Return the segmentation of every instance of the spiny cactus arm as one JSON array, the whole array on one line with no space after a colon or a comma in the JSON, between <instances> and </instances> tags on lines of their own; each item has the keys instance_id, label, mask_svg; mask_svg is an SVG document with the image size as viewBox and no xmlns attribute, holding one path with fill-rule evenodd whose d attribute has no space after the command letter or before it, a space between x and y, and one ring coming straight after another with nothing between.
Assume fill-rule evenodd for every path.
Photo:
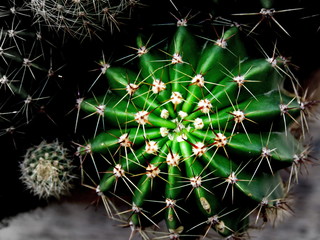
<instances>
[{"instance_id":1,"label":"spiny cactus arm","mask_svg":"<svg viewBox=\"0 0 320 240\"><path fill-rule=\"evenodd\" d=\"M145 167L145 173L141 173L137 175L142 175L137 185L137 189L135 189L134 194L132 198L132 203L137 209L132 216L131 220L135 226L138 226L153 225L157 226L157 224L151 219L152 213L156 212L154 208L148 208L147 204L147 200L152 200L156 196L163 192L163 185L160 181L164 181L164 178L159 175L163 173L161 172L166 172L167 164L163 163L163 159L168 153L168 145L163 145L159 154L152 159ZM147 220L143 225L142 224L141 213ZM145 210L145 213L141 212ZM146 207L146 209L143 208Z\"/></svg>"},{"instance_id":2,"label":"spiny cactus arm","mask_svg":"<svg viewBox=\"0 0 320 240\"><path fill-rule=\"evenodd\" d=\"M166 127L173 130L176 126L173 122L159 117L152 112L142 111L137 111L133 105L134 104L129 104L121 100L121 98L115 95L108 95L107 101L105 96L97 98L93 98L82 101L81 105L81 109L87 112L91 115L95 114L103 116L104 120L113 125L118 126L137 126L139 122L142 125L146 124L146 125L162 127Z\"/></svg>"},{"instance_id":3,"label":"spiny cactus arm","mask_svg":"<svg viewBox=\"0 0 320 240\"><path fill-rule=\"evenodd\" d=\"M281 178L279 173L271 174L263 173L259 174L252 179L252 174L247 168L246 164L251 159L245 159L246 162L238 164L219 154L215 154L213 160L210 152L203 154L203 160L209 163L209 168L214 171L214 175L220 177L226 181L234 172L234 183L229 183L235 185L244 195L249 197L258 202L261 202L266 196L270 199L279 199L284 197L284 191ZM236 202L237 197L236 195L234 201ZM240 159L244 159L243 157Z\"/></svg>"},{"instance_id":4,"label":"spiny cactus arm","mask_svg":"<svg viewBox=\"0 0 320 240\"><path fill-rule=\"evenodd\" d=\"M284 140L287 141L287 139L282 139L286 136L282 133L273 133L277 137L266 136L263 140L258 134L252 138L250 142L245 134L239 134L233 137L231 141L227 145L225 149L226 153L228 153L228 157L222 156L223 152L218 151L209 147L202 153L204 154L200 156L206 165L206 168L210 169L214 176L220 177L230 184L234 184L239 187L240 191L245 191L241 188L244 186L248 189L245 195L249 196L249 190L252 192L260 191L265 193L265 189L255 190L255 188L260 188L255 184L262 184L258 181L263 181L267 187L269 181L271 187L273 175L270 173L260 173L255 177L251 172L253 163L262 153L263 146L262 142L268 138L270 142L275 141L272 146L278 146L278 151L282 156L271 152L273 158L277 161L285 161L292 162L294 151L292 142L286 143L286 146L280 146ZM208 142L205 138L209 135L213 135L207 139L211 139L217 135L206 132L203 136L195 136L193 132L188 134L188 141L193 145L197 142L201 141ZM237 141L241 146L238 148L232 149L232 144ZM261 195L257 195L252 198L262 200L257 197ZM238 140L233 139L239 135ZM266 179L270 177L270 181ZM261 178L262 180L256 180Z\"/></svg>"},{"instance_id":5,"label":"spiny cactus arm","mask_svg":"<svg viewBox=\"0 0 320 240\"><path fill-rule=\"evenodd\" d=\"M117 192L117 188L116 187L118 183L119 179L120 179L124 180L129 189L133 194L132 189L137 187L131 182L133 181L126 181L128 180L127 175L130 175L130 171L141 171L141 165L145 164L145 161L149 159L143 155L145 149L141 148L133 153L128 153L123 157L122 157L120 163L115 164L115 166L109 167L108 171L105 172L98 186L99 190L100 191L106 194L110 191ZM139 159L139 163L137 160L135 159Z\"/></svg>"},{"instance_id":6,"label":"spiny cactus arm","mask_svg":"<svg viewBox=\"0 0 320 240\"><path fill-rule=\"evenodd\" d=\"M216 196L212 193L210 188L207 188L205 182L207 176L210 179L209 175L211 175L198 160L193 158L192 146L188 142L184 141L180 143L180 147L182 155L184 159L186 175L190 180L194 197L195 197L196 203L198 207L203 215L209 217L219 212L221 205L218 200Z\"/></svg>"},{"instance_id":7,"label":"spiny cactus arm","mask_svg":"<svg viewBox=\"0 0 320 240\"><path fill-rule=\"evenodd\" d=\"M231 69L236 66L237 66L238 62L243 60L247 56L245 48L242 42L239 38L238 33L238 29L235 27L233 27L224 32L222 36L218 40L214 41L209 39L209 42L205 46L202 52L197 65L197 73L205 74L209 80L217 82L224 76L223 72L224 68Z\"/></svg>"},{"instance_id":8,"label":"spiny cactus arm","mask_svg":"<svg viewBox=\"0 0 320 240\"><path fill-rule=\"evenodd\" d=\"M188 95L182 107L182 111L189 113L193 110L194 102L198 99L204 96L208 95L206 98L210 99L210 101L214 100L220 102L211 92L214 87L220 84L221 78L223 78L224 74L222 70L225 68L233 69L237 64L245 55L245 53L243 45L236 36L233 35L237 33L237 28L233 28L226 31L223 36L214 43L210 42L207 44L200 57L199 62L192 66L196 69L194 74L194 72L190 75L188 75L189 80L188 89Z\"/></svg>"},{"instance_id":9,"label":"spiny cactus arm","mask_svg":"<svg viewBox=\"0 0 320 240\"><path fill-rule=\"evenodd\" d=\"M113 168L114 170L113 166L112 168L109 168L108 173L105 173L100 181L99 185L98 186L99 191L104 192L111 190L112 188L115 184L117 180L117 178L113 172Z\"/></svg>"},{"instance_id":10,"label":"spiny cactus arm","mask_svg":"<svg viewBox=\"0 0 320 240\"><path fill-rule=\"evenodd\" d=\"M203 177L202 181L203 187L201 187L194 189L196 201L199 209L202 209L202 215L206 217L205 223L211 227L216 231L223 236L228 236L232 233L247 229L248 223L247 215L249 211L248 206L239 208L240 204L237 203L232 206L228 203L221 201L223 200L221 194L212 188L215 183L218 184L217 176L226 180L230 175L230 164L221 166L222 169L229 168L229 175L225 174L228 171L224 172L223 178L220 172L221 170L216 165L222 164L222 162L216 163L211 163L212 158L202 162L209 165L204 166L199 160L203 158L199 155L199 159L195 158L192 152L190 143L184 142L179 143L185 148L184 152L189 152L189 157L187 161L189 161L189 168L186 166L187 169L193 169L188 171L194 177L195 175ZM188 134L188 140L192 141L194 144L199 141L189 135ZM214 155L213 151L208 151L208 153L204 153L204 156L210 156ZM201 173L197 174L193 173L194 169L198 169ZM227 162L231 160L225 158ZM238 222L233 220L238 219ZM200 231L199 234L204 233Z\"/></svg>"},{"instance_id":11,"label":"spiny cactus arm","mask_svg":"<svg viewBox=\"0 0 320 240\"><path fill-rule=\"evenodd\" d=\"M148 48L149 40L145 41L145 37L140 34L139 36L138 34L137 41L136 39L138 49L137 54L139 58L139 64L141 71L141 75L144 81L150 84L152 84L153 80L155 79L159 79L165 83L169 82L169 74L167 66L171 63L168 61L163 61L164 57L164 53L157 51L152 48ZM171 88L171 87L170 83L167 87ZM172 89L167 89L170 90Z\"/></svg>"},{"instance_id":12,"label":"spiny cactus arm","mask_svg":"<svg viewBox=\"0 0 320 240\"><path fill-rule=\"evenodd\" d=\"M181 226L182 226L182 219L188 215L190 215L184 209L180 207L180 208L176 207L176 203L178 206L179 204L180 203L176 201L182 200L180 201L183 202L183 198L181 198L181 194L182 190L181 185L182 185L181 180L179 177L181 173L181 170L177 169L179 168L175 166L168 166L168 176L165 193L167 206L165 210L165 219L166 225L168 229L176 229Z\"/></svg>"},{"instance_id":13,"label":"spiny cactus arm","mask_svg":"<svg viewBox=\"0 0 320 240\"><path fill-rule=\"evenodd\" d=\"M166 225L169 231L180 228L182 232L186 226L182 223L184 218L189 216L189 212L184 209L185 202L182 196L184 180L181 176L183 170L181 162L184 160L181 155L179 146L179 142L175 141L168 142L169 150L166 158L166 162L168 166L168 172L167 181L165 189L165 200L166 204L165 213L164 220L165 218ZM183 207L178 205L181 203Z\"/></svg>"},{"instance_id":14,"label":"spiny cactus arm","mask_svg":"<svg viewBox=\"0 0 320 240\"><path fill-rule=\"evenodd\" d=\"M179 179L182 170L180 166L179 166L182 160L182 156L180 155L179 144L177 141L167 141L169 142L165 144L168 146L168 153L166 157L166 163L168 166L168 173L167 182L166 186L165 193L166 198L177 200L180 196L179 195L182 191L181 187L182 183L180 177Z\"/></svg>"},{"instance_id":15,"label":"spiny cactus arm","mask_svg":"<svg viewBox=\"0 0 320 240\"><path fill-rule=\"evenodd\" d=\"M251 133L248 135L244 133L240 133L230 137L230 133L224 133L226 141L225 146L226 152L232 154L239 156L245 156L248 160L257 158L263 156L271 158L285 163L291 164L293 160L293 156L297 150L297 142L292 136L288 136L283 132L264 132L259 134L255 133ZM193 132L192 131L192 135L207 142L210 144L217 138L217 133L210 131L207 132L198 130Z\"/></svg>"},{"instance_id":16,"label":"spiny cactus arm","mask_svg":"<svg viewBox=\"0 0 320 240\"><path fill-rule=\"evenodd\" d=\"M207 171L210 169L204 167L194 156L191 144L185 141L180 142L180 148L184 159L186 175L190 181L192 187L192 191L193 197L190 197L188 205L192 209L196 204L201 214L201 218L206 220L205 223L208 224L219 233L225 236L229 235L234 231L230 229L238 230L235 225L235 223L230 224L230 226L226 226L223 221L219 220L219 214L228 208L221 201L221 197L212 192L212 185L211 181L213 181L214 171ZM195 228L195 233L200 235L203 234L203 225L201 228L197 228L196 229L194 225L191 229Z\"/></svg>"},{"instance_id":17,"label":"spiny cactus arm","mask_svg":"<svg viewBox=\"0 0 320 240\"><path fill-rule=\"evenodd\" d=\"M152 49L149 50L147 47L148 42L144 41L142 36L140 34L137 38L137 43L138 49L146 49L148 50L139 55L139 51L138 54L139 60L139 64L141 71L141 76L143 79L143 81L152 86L151 91L158 96L157 100L162 103L168 102L169 98L170 100L171 85L169 82L169 74L168 67L171 63L167 61L163 61L164 58L163 53L161 54L157 52ZM172 118L176 117L173 107L172 103L166 103L164 106L168 111Z\"/></svg>"},{"instance_id":18,"label":"spiny cactus arm","mask_svg":"<svg viewBox=\"0 0 320 240\"><path fill-rule=\"evenodd\" d=\"M142 109L152 109L155 114L160 114L161 110L158 106L160 105L156 99L157 95L152 96L152 91L150 91L148 86L142 80L138 74L125 68L119 67L111 67L107 69L106 74L108 81L109 86L113 92L117 94L118 96L122 97L120 101L126 102L131 101Z\"/></svg>"},{"instance_id":19,"label":"spiny cactus arm","mask_svg":"<svg viewBox=\"0 0 320 240\"><path fill-rule=\"evenodd\" d=\"M282 96L276 93L272 93L274 90L279 92L278 87L282 85L281 80L283 77L278 74L277 70L272 67L266 60L262 59L249 61L248 64L242 63L247 66L243 70L247 70L244 74L236 75L239 70L237 70L233 73L227 73L234 76L233 78L229 76L225 78L214 87L211 92L204 96L213 106L217 110L222 109L227 107L234 108L236 104L241 104L242 110L249 108L252 104L255 106L260 103L260 99L268 102L268 98L263 95L268 94L274 99L278 97L276 100L279 104L272 104L271 106L279 109L280 101L285 102L290 102L286 96L282 99ZM194 108L192 113L185 119L191 119L199 116L203 113ZM219 117L225 117L228 115L219 114ZM261 109L268 109L268 105ZM255 103L256 100L259 103Z\"/></svg>"},{"instance_id":20,"label":"spiny cactus arm","mask_svg":"<svg viewBox=\"0 0 320 240\"><path fill-rule=\"evenodd\" d=\"M168 141L167 138L156 138L151 141L145 140L146 144L141 146L141 147L134 151L130 150L132 152L127 152L125 155L121 156L118 163L115 163L115 166L110 167L101 180L99 186L100 191L106 193L112 189L118 179L123 177L127 174L131 175L131 172L137 172L142 170L141 166L145 164L149 159L159 152L160 148L162 148L164 144L168 145ZM111 160L115 156L110 156ZM132 187L137 188L136 185Z\"/></svg>"},{"instance_id":21,"label":"spiny cactus arm","mask_svg":"<svg viewBox=\"0 0 320 240\"><path fill-rule=\"evenodd\" d=\"M207 98L220 109L226 106L230 101L229 99L239 102L251 97L255 98L257 94L265 93L271 90L276 89L282 85L283 76L280 75L277 68L272 66L266 59L255 59L253 60L248 60L243 62L239 62L238 65L233 68L225 68L223 71L227 76L219 82L218 81L219 85L212 90L212 94L208 95Z\"/></svg>"},{"instance_id":22,"label":"spiny cactus arm","mask_svg":"<svg viewBox=\"0 0 320 240\"><path fill-rule=\"evenodd\" d=\"M270 133L264 132L266 133L254 134L250 134L250 141L245 134L236 134L228 144L227 149L234 154L238 154L242 156L246 155L253 158L263 157L263 156L272 158L272 160L277 160L277 164L292 164L294 154L296 154L299 150L297 148L298 144L296 139L294 139L292 135L287 135L283 132L274 132Z\"/></svg>"},{"instance_id":23,"label":"spiny cactus arm","mask_svg":"<svg viewBox=\"0 0 320 240\"><path fill-rule=\"evenodd\" d=\"M125 133L122 129L112 129L105 132L101 133L94 138L90 142L90 148L91 152L96 153L107 153L111 150L114 150L120 147L128 148L132 148L133 145L138 146L145 143L146 137L152 139L156 139L162 136L158 128L150 128L144 129L131 128L127 129ZM87 151L85 146L80 148L80 153L84 153Z\"/></svg>"},{"instance_id":24,"label":"spiny cactus arm","mask_svg":"<svg viewBox=\"0 0 320 240\"><path fill-rule=\"evenodd\" d=\"M189 80L187 76L192 76L194 71L193 66L196 66L199 54L198 45L194 36L190 33L185 26L178 27L173 39L169 48L169 53L172 58L169 67L169 73L170 79L172 83L172 92L178 92L183 96L186 92L186 88L188 84L188 80ZM182 108L180 104L178 109Z\"/></svg>"},{"instance_id":25,"label":"spiny cactus arm","mask_svg":"<svg viewBox=\"0 0 320 240\"><path fill-rule=\"evenodd\" d=\"M292 99L288 98L290 97L280 95L278 90L274 90L262 95L257 95L256 99L250 98L238 104L234 103L232 104L237 104L225 108L221 110L216 114L211 114L208 116L202 116L199 114L195 114L190 115L186 118L187 120L192 119L195 117L201 116L205 127L212 126L215 130L220 126L225 126L226 130L230 130L234 128L235 124L243 123L244 127L248 127L253 129L259 127L260 131L265 128L270 128L270 123L273 122L277 124L277 129L281 129L283 114L281 107L281 104L290 103L290 106L288 106L288 113L293 117L299 114L299 109L297 101L289 103ZM288 125L292 120L289 116L285 116ZM244 129L240 129L240 131L244 131Z\"/></svg>"}]
</instances>

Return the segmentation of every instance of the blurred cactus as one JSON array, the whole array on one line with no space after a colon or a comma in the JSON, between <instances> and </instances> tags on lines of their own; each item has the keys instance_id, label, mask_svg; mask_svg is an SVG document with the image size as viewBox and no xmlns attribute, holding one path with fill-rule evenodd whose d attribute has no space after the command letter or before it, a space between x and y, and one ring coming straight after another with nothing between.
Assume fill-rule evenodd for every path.
<instances>
[{"instance_id":1,"label":"blurred cactus","mask_svg":"<svg viewBox=\"0 0 320 240\"><path fill-rule=\"evenodd\" d=\"M107 29L112 33L115 29L120 30L120 25L119 18L128 18L133 7L139 4L139 1L125 0L78 0L30 0L27 4L28 8L32 11L35 23L40 23L40 24L56 31L60 34L65 34L73 37L82 39L88 37L90 38L95 35L99 35L98 33ZM127 16L123 13L127 12Z\"/></svg>"},{"instance_id":2,"label":"blurred cactus","mask_svg":"<svg viewBox=\"0 0 320 240\"><path fill-rule=\"evenodd\" d=\"M51 96L55 93L53 90L48 94L47 87L57 90L50 82L58 77L56 73L63 65L56 67L56 62L60 58L58 53L53 51L54 47L42 34L40 26L31 22L30 13L23 4L9 1L1 8L2 12L0 16L1 21L0 26L0 88L1 94L0 101L3 124L1 130L8 133L13 133L21 126L28 125L34 117L36 113L43 112L47 103L52 100ZM10 132L5 130L11 129Z\"/></svg>"}]
</instances>

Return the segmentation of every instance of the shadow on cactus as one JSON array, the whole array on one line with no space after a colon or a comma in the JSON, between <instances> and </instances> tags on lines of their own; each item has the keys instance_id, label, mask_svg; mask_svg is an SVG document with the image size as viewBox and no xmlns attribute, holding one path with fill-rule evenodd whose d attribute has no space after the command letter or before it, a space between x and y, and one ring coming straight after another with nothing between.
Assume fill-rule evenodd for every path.
<instances>
[{"instance_id":1,"label":"shadow on cactus","mask_svg":"<svg viewBox=\"0 0 320 240\"><path fill-rule=\"evenodd\" d=\"M291 96L281 88L283 81L287 76L285 63L280 56L252 59L246 55L246 49L240 38L237 28L233 27L224 32L217 40L192 35L187 28L186 22L180 21L176 32L168 46L159 51L149 45L151 40L138 35L136 49L139 68L135 71L122 67L109 67L105 73L111 90L102 96L84 100L81 104L82 110L98 117L98 122L103 122L108 129L94 136L87 144L80 146L78 150L83 162L87 155L92 157L95 164L100 155L110 165L96 171L100 182L94 188L102 198L109 214L125 221L131 226L132 234L139 231L146 239L150 232L144 228L153 225L156 229L160 220L165 220L168 229L167 233L158 233L158 238L180 239L184 237L194 239L207 234L211 228L227 239L241 239L248 228L250 215L257 209L256 224L261 218L263 223L291 208L285 203L288 191L279 172L280 169L292 166L295 155L302 153L301 145L289 134L288 125L301 111L296 95ZM129 206L129 210L122 212L113 212L114 207L110 198L121 200ZM205 42L202 48L197 42Z\"/></svg>"}]
</instances>

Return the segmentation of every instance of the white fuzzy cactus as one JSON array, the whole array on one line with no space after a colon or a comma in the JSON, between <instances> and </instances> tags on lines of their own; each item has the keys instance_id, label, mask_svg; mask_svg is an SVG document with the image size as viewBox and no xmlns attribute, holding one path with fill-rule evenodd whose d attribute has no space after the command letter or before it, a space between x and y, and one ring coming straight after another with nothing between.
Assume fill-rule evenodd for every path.
<instances>
[{"instance_id":1,"label":"white fuzzy cactus","mask_svg":"<svg viewBox=\"0 0 320 240\"><path fill-rule=\"evenodd\" d=\"M21 175L22 173L21 179L28 189L35 195L46 199L52 196L56 198L60 198L60 196L67 194L72 186L71 182L75 177L72 172L73 166L71 161L68 157L67 149L65 148L57 140L48 144L45 140L35 147L30 147L24 157L24 161L20 164Z\"/></svg>"}]
</instances>

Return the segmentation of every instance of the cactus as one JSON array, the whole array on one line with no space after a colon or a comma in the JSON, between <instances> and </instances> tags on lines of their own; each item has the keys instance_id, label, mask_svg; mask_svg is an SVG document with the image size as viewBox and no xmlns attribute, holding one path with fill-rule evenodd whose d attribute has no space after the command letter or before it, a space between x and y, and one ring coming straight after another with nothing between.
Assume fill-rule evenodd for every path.
<instances>
[{"instance_id":1,"label":"cactus","mask_svg":"<svg viewBox=\"0 0 320 240\"><path fill-rule=\"evenodd\" d=\"M119 19L124 12L128 12L129 17L133 7L139 4L139 1L119 0L114 1L104 0L83 1L77 0L68 1L64 0L30 0L27 4L28 8L32 11L36 23L40 23L41 25L45 25L52 29L58 33L71 36L78 39L91 38L94 36L99 36L99 33L105 30L105 27L108 27L111 34L115 29L120 30L119 24Z\"/></svg>"},{"instance_id":2,"label":"cactus","mask_svg":"<svg viewBox=\"0 0 320 240\"><path fill-rule=\"evenodd\" d=\"M30 191L36 196L47 199L51 197L59 198L63 195L68 194L72 186L72 180L76 177L72 172L74 168L72 162L69 158L68 150L61 145L57 139L56 141L49 143L42 141L39 145L31 147L28 149L20 166L21 176L21 180Z\"/></svg>"},{"instance_id":3,"label":"cactus","mask_svg":"<svg viewBox=\"0 0 320 240\"><path fill-rule=\"evenodd\" d=\"M290 209L286 202L287 190L280 175L279 171L294 164L294 156L301 154L302 148L296 139L292 137L288 130L288 125L302 110L295 96L290 94L282 89L283 80L287 76L284 58L275 56L258 59L252 59L247 55L245 46L235 26L223 32L216 41L206 37L197 38L189 32L186 21L178 21L178 28L167 48L159 52L148 45L150 40L141 35L137 36L136 57L140 66L134 70L128 68L108 65L105 74L108 80L109 90L102 96L81 101L81 109L90 115L94 115L108 127L102 133L97 133L97 127L93 138L86 144L79 147L78 153L84 157L92 156L96 167L100 154L109 166L96 172L104 174L95 188L96 192L105 199L116 198L121 199L129 205L129 210L116 214L130 213L129 222L133 232L138 231L142 234L145 227L153 225L157 227L160 220L165 220L171 239L177 239L184 236L194 237L204 235L212 228L225 237L239 239L249 226L249 216L257 209L256 223L261 217L264 223L282 211ZM201 49L198 42L205 39L205 43ZM131 202L126 201L128 194ZM109 205L108 212L113 214Z\"/></svg>"},{"instance_id":4,"label":"cactus","mask_svg":"<svg viewBox=\"0 0 320 240\"><path fill-rule=\"evenodd\" d=\"M57 88L50 83L58 78L56 72L61 69L61 65L56 68L56 61L62 60L58 51L54 51L53 43L43 36L40 25L33 25L33 22L29 15L30 13L21 2L11 1L0 7L3 13L0 16L1 20L0 29L0 87L1 95L0 99L1 111L1 115L4 114L4 124L1 128L1 131L6 124L8 126L3 129L9 130L6 133L20 132L18 128L27 126L35 117L35 113L44 112L45 107L52 98L51 96L55 94ZM49 94L46 87L51 87Z\"/></svg>"}]
</instances>

